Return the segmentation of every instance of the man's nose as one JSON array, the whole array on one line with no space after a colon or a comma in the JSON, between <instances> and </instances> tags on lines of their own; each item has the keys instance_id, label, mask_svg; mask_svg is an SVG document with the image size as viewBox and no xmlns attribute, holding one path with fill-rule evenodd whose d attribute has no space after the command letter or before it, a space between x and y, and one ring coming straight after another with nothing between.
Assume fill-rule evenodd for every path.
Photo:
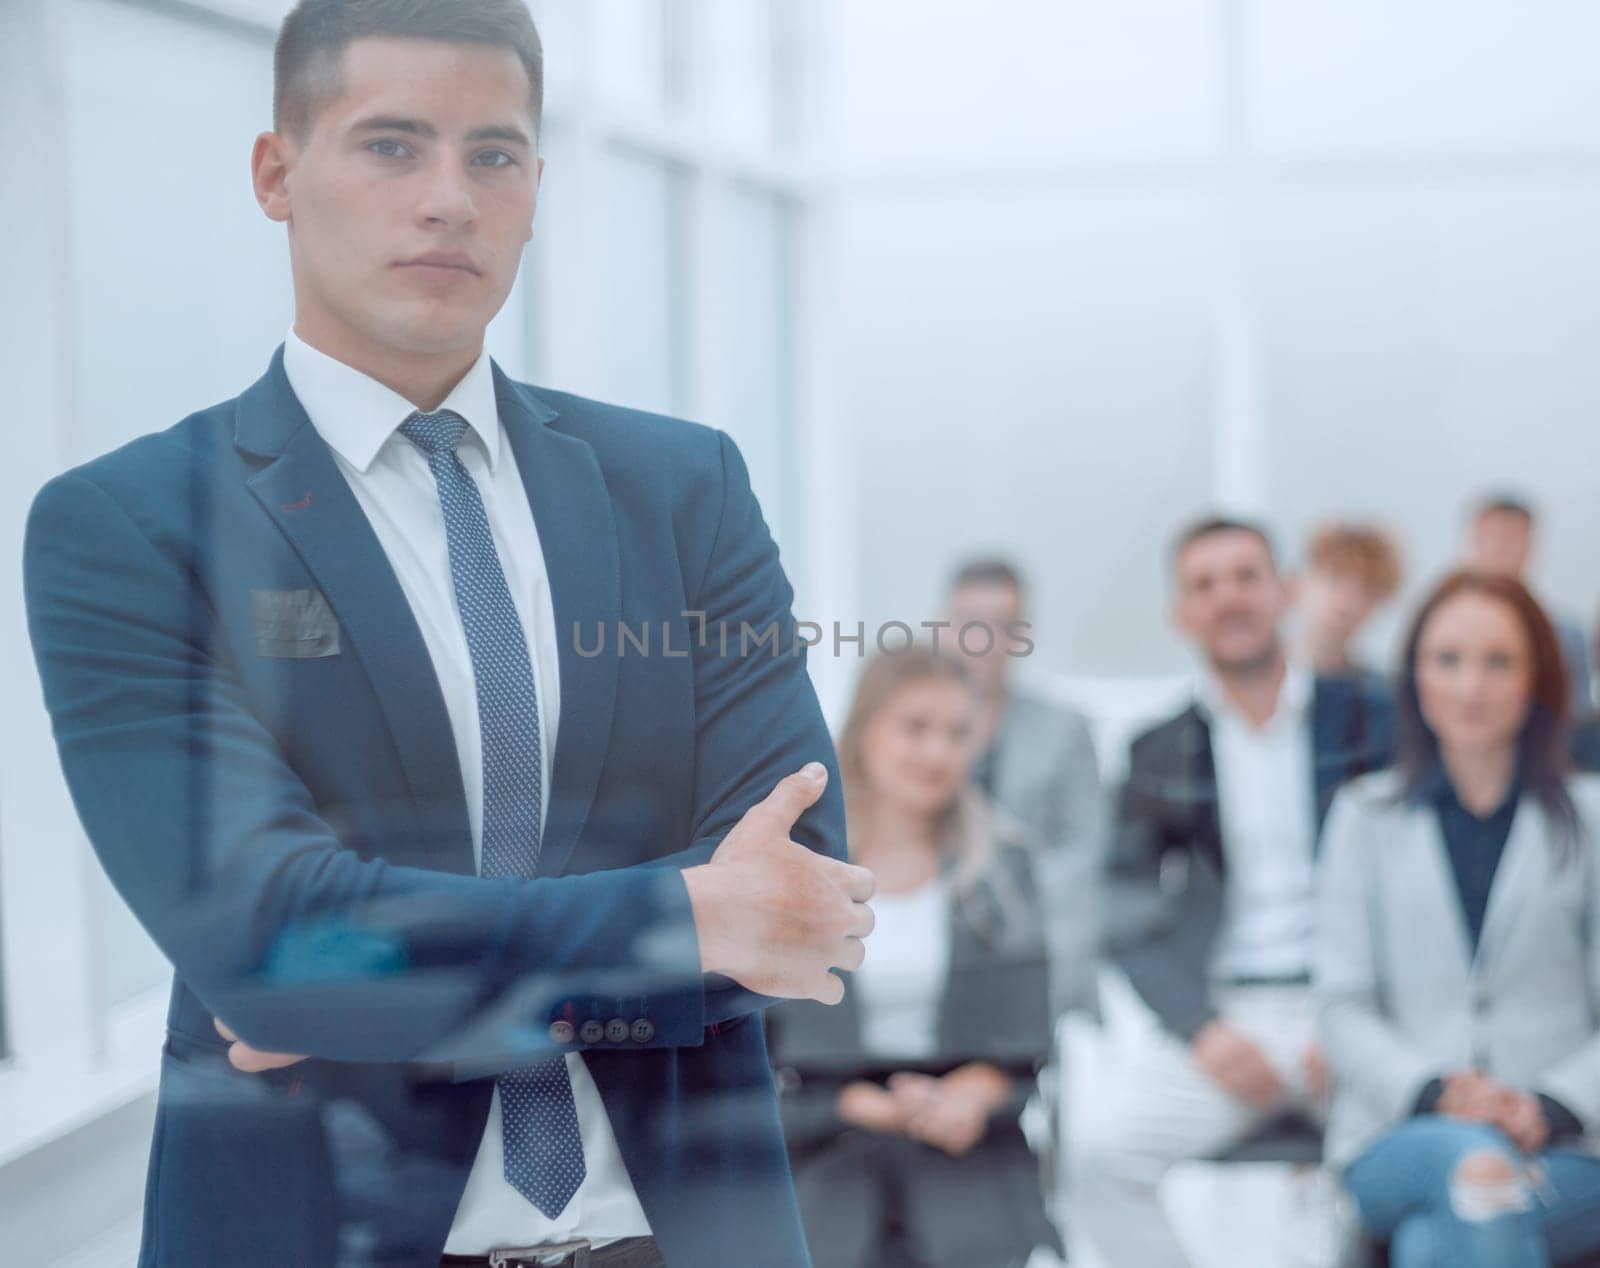
<instances>
[{"instance_id":1,"label":"man's nose","mask_svg":"<svg viewBox=\"0 0 1600 1268\"><path fill-rule=\"evenodd\" d=\"M477 212L470 180L454 160L435 163L427 172L424 189L418 208L419 217L429 222L459 225L475 221Z\"/></svg>"}]
</instances>

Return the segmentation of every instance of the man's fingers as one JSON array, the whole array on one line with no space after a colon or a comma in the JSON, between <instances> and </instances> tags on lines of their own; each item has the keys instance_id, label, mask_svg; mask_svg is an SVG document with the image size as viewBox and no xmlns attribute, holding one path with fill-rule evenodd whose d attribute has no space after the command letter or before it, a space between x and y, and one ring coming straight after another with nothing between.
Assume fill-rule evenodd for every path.
<instances>
[{"instance_id":1,"label":"man's fingers","mask_svg":"<svg viewBox=\"0 0 1600 1268\"><path fill-rule=\"evenodd\" d=\"M757 807L776 829L787 833L804 811L820 797L827 784L827 769L821 762L809 762L798 771L780 780L773 790Z\"/></svg>"},{"instance_id":2,"label":"man's fingers","mask_svg":"<svg viewBox=\"0 0 1600 1268\"><path fill-rule=\"evenodd\" d=\"M250 1073L258 1073L291 1065L308 1059L302 1055L267 1052L255 1049L237 1038L236 1034L219 1018L214 1018L214 1026L218 1033L230 1043L228 1054L229 1062L239 1070Z\"/></svg>"},{"instance_id":3,"label":"man's fingers","mask_svg":"<svg viewBox=\"0 0 1600 1268\"><path fill-rule=\"evenodd\" d=\"M854 902L865 903L872 897L876 887L875 875L865 867L830 859L832 879Z\"/></svg>"},{"instance_id":4,"label":"man's fingers","mask_svg":"<svg viewBox=\"0 0 1600 1268\"><path fill-rule=\"evenodd\" d=\"M242 1071L249 1073L258 1073L295 1064L307 1059L301 1055L265 1052L257 1050L244 1043L236 1041L230 1046L228 1054L230 1063Z\"/></svg>"},{"instance_id":5,"label":"man's fingers","mask_svg":"<svg viewBox=\"0 0 1600 1268\"><path fill-rule=\"evenodd\" d=\"M858 938L865 938L870 935L874 928L876 918L873 909L863 903L856 903L851 908L849 924L847 931L849 935Z\"/></svg>"},{"instance_id":6,"label":"man's fingers","mask_svg":"<svg viewBox=\"0 0 1600 1268\"><path fill-rule=\"evenodd\" d=\"M846 937L841 949L829 968L838 968L853 972L860 968L865 959L865 946L861 939L856 937Z\"/></svg>"}]
</instances>

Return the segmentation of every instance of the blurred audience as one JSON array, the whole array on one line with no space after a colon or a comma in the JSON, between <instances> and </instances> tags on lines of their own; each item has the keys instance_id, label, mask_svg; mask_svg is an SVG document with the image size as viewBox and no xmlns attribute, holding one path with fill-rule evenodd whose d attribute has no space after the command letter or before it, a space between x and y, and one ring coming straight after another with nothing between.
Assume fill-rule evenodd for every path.
<instances>
[{"instance_id":1,"label":"blurred audience","mask_svg":"<svg viewBox=\"0 0 1600 1268\"><path fill-rule=\"evenodd\" d=\"M1445 579L1423 604L1406 641L1399 688L1399 759L1395 770L1366 778L1339 794L1329 818L1319 875L1315 966L1319 1021L1334 1088L1326 1141L1329 1164L1340 1169L1369 1232L1387 1241L1395 1268L1545 1268L1600 1251L1600 899L1600 780L1565 775L1562 726L1568 695L1556 632L1505 558L1493 573L1457 573Z\"/></svg>"},{"instance_id":2,"label":"blurred audience","mask_svg":"<svg viewBox=\"0 0 1600 1268\"><path fill-rule=\"evenodd\" d=\"M1381 678L1371 667L1357 663L1353 655L1354 641L1377 609L1394 596L1402 580L1400 552L1387 534L1373 526L1346 522L1331 522L1319 528L1308 543L1305 566L1295 582L1295 603L1300 620L1296 644L1297 658L1321 676L1354 675Z\"/></svg>"},{"instance_id":3,"label":"blurred audience","mask_svg":"<svg viewBox=\"0 0 1600 1268\"><path fill-rule=\"evenodd\" d=\"M1468 568L1509 577L1525 582L1534 551L1536 523L1533 507L1527 500L1501 493L1478 501L1470 518L1463 565ZM1574 719L1586 718L1594 709L1587 637L1579 619L1553 613L1549 616L1557 634L1567 678L1569 715Z\"/></svg>"},{"instance_id":4,"label":"blurred audience","mask_svg":"<svg viewBox=\"0 0 1600 1268\"><path fill-rule=\"evenodd\" d=\"M1001 559L974 559L957 570L949 588L945 614L951 625L943 639L963 657L978 700L973 739L976 756L972 778L983 793L1029 828L1042 849L1035 863L1046 911L1055 1011L1095 1011L1099 904L1098 891L1107 841L1107 806L1088 720L1078 710L1015 686L1012 670L1026 644L1022 642L1026 613L1024 584L1016 567Z\"/></svg>"},{"instance_id":5,"label":"blurred audience","mask_svg":"<svg viewBox=\"0 0 1600 1268\"><path fill-rule=\"evenodd\" d=\"M1173 622L1204 662L1194 703L1134 741L1118 810L1110 879L1117 899L1108 947L1160 1024L1130 1044L1090 1099L1089 1114L1074 1121L1076 1217L1113 1268L1161 1268L1188 1263L1159 1199L1159 1185L1171 1165L1223 1149L1287 1106L1316 1107L1323 1097L1324 1071L1315 1043L1309 982L1315 841L1324 814L1339 784L1387 764L1392 742L1392 710L1386 695L1351 676L1319 677L1287 658L1280 629L1290 597L1265 530L1253 523L1216 517L1182 532L1171 554Z\"/></svg>"},{"instance_id":6,"label":"blurred audience","mask_svg":"<svg viewBox=\"0 0 1600 1268\"><path fill-rule=\"evenodd\" d=\"M1006 1268L1025 1263L1036 1247L1060 1248L1046 1214L1039 1167L1018 1121L1051 1048L1050 990L1032 843L1024 830L969 784L977 701L962 660L915 647L874 657L863 670L838 746L853 860L876 873L876 924L863 967L850 975L842 1004L782 1003L767 1011L768 1035L804 1226L815 1263L834 1268Z\"/></svg>"}]
</instances>

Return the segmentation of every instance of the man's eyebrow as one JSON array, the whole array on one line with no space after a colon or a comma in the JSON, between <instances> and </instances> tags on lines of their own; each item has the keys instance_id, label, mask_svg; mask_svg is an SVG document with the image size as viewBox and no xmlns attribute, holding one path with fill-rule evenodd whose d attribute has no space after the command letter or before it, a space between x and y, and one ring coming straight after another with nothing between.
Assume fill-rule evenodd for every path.
<instances>
[{"instance_id":1,"label":"man's eyebrow","mask_svg":"<svg viewBox=\"0 0 1600 1268\"><path fill-rule=\"evenodd\" d=\"M351 126L351 132L389 131L397 132L433 139L439 134L433 125L423 120L395 116L377 115L360 120ZM512 125L497 124L480 126L469 132L466 139L470 141L495 140L513 143L531 150L532 143L524 131Z\"/></svg>"}]
</instances>

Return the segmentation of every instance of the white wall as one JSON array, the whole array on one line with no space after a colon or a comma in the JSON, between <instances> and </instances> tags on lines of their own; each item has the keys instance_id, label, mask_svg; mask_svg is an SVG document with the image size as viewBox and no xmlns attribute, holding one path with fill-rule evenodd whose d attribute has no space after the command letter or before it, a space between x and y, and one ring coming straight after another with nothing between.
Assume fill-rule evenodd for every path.
<instances>
[{"instance_id":1,"label":"white wall","mask_svg":"<svg viewBox=\"0 0 1600 1268\"><path fill-rule=\"evenodd\" d=\"M1460 503L1489 483L1527 490L1548 512L1540 581L1553 604L1592 617L1600 585L1592 548L1600 533L1600 304L1600 83L1588 53L1600 45L1600 9L1574 0L1310 4L1216 0L919 0L832 4L836 54L826 95L840 236L840 368L846 423L869 481L860 500L858 574L866 613L929 614L949 563L965 550L996 546L1015 552L1038 582L1037 668L1107 675L1173 669L1184 658L1163 627L1162 548L1176 523L1215 501L1266 514L1292 552L1316 518L1342 512L1381 517L1406 540L1417 586L1455 551ZM1380 646L1392 639L1398 611L1375 632Z\"/></svg>"}]
</instances>

